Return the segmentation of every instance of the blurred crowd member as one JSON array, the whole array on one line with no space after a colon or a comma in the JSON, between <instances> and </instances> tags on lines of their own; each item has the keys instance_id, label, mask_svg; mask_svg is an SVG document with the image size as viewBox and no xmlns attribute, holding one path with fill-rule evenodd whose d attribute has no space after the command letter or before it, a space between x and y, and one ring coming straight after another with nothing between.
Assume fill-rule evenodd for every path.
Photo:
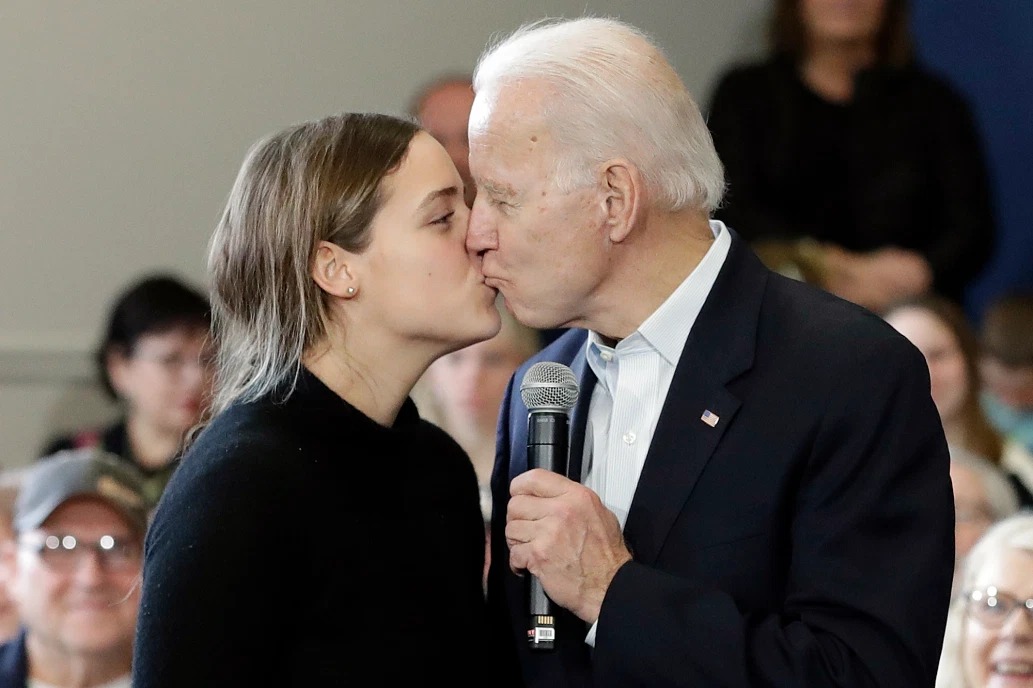
<instances>
[{"instance_id":1,"label":"blurred crowd member","mask_svg":"<svg viewBox=\"0 0 1033 688\"><path fill-rule=\"evenodd\" d=\"M540 338L537 331L518 322L499 303L503 327L495 337L444 356L429 368L427 377L439 423L465 450L473 463L481 490L481 505L486 523L491 517L490 479L496 452L496 432L500 407L511 377L517 368L540 349Z\"/></svg>"},{"instance_id":2,"label":"blurred crowd member","mask_svg":"<svg viewBox=\"0 0 1033 688\"><path fill-rule=\"evenodd\" d=\"M935 688L1003 688L1007 686L1027 686L1033 684L1033 514L1017 514L993 525L972 549L962 569L959 594L955 595L950 608Z\"/></svg>"},{"instance_id":3,"label":"blurred crowd member","mask_svg":"<svg viewBox=\"0 0 1033 688\"><path fill-rule=\"evenodd\" d=\"M111 398L121 403L124 416L116 423L104 429L88 429L51 441L42 454L47 455L63 449L87 446L99 446L135 465L146 477L146 496L154 506L173 470L186 434L200 420L210 388L210 370L207 344L210 318L209 305L203 294L173 276L156 275L145 278L129 286L113 304L96 358L100 382Z\"/></svg>"},{"instance_id":4,"label":"blurred crowd member","mask_svg":"<svg viewBox=\"0 0 1033 688\"><path fill-rule=\"evenodd\" d=\"M2 562L24 629L14 640L0 646L0 687L13 688L43 686L59 688L129 688L135 623L138 611L142 540L147 526L148 506L139 472L122 460L95 447L61 451L34 464L25 475L14 512L15 541L1 545Z\"/></svg>"},{"instance_id":5,"label":"blurred crowd member","mask_svg":"<svg viewBox=\"0 0 1033 688\"><path fill-rule=\"evenodd\" d=\"M717 216L752 243L771 267L814 283L877 312L897 300L932 290L960 302L967 283L979 272L992 252L994 220L981 143L968 106L947 84L913 62L906 0L775 0L770 29L772 56L760 63L738 66L721 77L712 97L708 122L726 171L729 193Z\"/></svg>"},{"instance_id":6,"label":"blurred crowd member","mask_svg":"<svg viewBox=\"0 0 1033 688\"><path fill-rule=\"evenodd\" d=\"M442 145L412 122L378 114L344 113L294 125L263 138L248 151L210 244L209 263L218 364L212 420L194 440L163 495L147 538L142 601L133 671L134 687L420 685L435 675L454 685L474 685L490 663L483 586L484 538L474 468L457 443L441 429L421 419L409 395L415 383L438 357L498 334L500 323L494 296L465 245L469 213L461 194L462 180Z\"/></svg>"},{"instance_id":7,"label":"blurred crowd member","mask_svg":"<svg viewBox=\"0 0 1033 688\"><path fill-rule=\"evenodd\" d=\"M980 329L981 347L980 369L984 385L983 406L991 421L1010 442L1005 451L1005 462L1033 486L1033 293L1003 295L992 302L985 311Z\"/></svg>"},{"instance_id":8,"label":"blurred crowd member","mask_svg":"<svg viewBox=\"0 0 1033 688\"><path fill-rule=\"evenodd\" d=\"M959 447L950 447L951 465L950 471L955 501L955 542L956 572L960 572L960 567L971 548L994 523L1014 514L1019 510L1019 499L1015 486L1003 470L986 459Z\"/></svg>"},{"instance_id":9,"label":"blurred crowd member","mask_svg":"<svg viewBox=\"0 0 1033 688\"><path fill-rule=\"evenodd\" d=\"M981 382L978 368L979 346L977 337L960 306L943 297L928 295L895 303L884 314L885 319L923 353L929 367L932 397L939 413L949 445L962 448L1006 468L1023 505L1033 505L1033 482L1026 482L1026 477L1003 465L1005 441L988 420L980 405Z\"/></svg>"},{"instance_id":10,"label":"blurred crowd member","mask_svg":"<svg viewBox=\"0 0 1033 688\"><path fill-rule=\"evenodd\" d=\"M410 111L421 127L441 143L455 165L464 183L464 194L467 205L471 208L477 191L470 175L469 161L468 122L474 98L470 74L450 74L441 76L422 87L418 92L410 107Z\"/></svg>"},{"instance_id":11,"label":"blurred crowd member","mask_svg":"<svg viewBox=\"0 0 1033 688\"><path fill-rule=\"evenodd\" d=\"M5 543L14 541L14 507L26 468L8 468L0 472L0 549ZM18 635L20 620L15 603L10 594L8 571L0 565L0 643L6 642Z\"/></svg>"}]
</instances>

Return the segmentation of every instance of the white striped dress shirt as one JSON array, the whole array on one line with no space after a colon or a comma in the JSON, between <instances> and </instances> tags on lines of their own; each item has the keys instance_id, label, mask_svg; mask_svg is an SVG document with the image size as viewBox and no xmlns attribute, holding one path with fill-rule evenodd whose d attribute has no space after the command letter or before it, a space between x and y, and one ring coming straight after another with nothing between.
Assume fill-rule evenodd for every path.
<instances>
[{"instance_id":1,"label":"white striped dress shirt","mask_svg":"<svg viewBox=\"0 0 1033 688\"><path fill-rule=\"evenodd\" d=\"M729 233L720 221L711 221L710 226L716 238L701 261L672 294L630 335L613 347L607 346L596 332L589 332L586 355L587 361L598 380L591 395L586 428L581 482L597 493L604 505L616 515L623 529L657 422L687 338L727 256L731 241ZM596 627L593 625L585 641L594 646Z\"/></svg>"}]
</instances>

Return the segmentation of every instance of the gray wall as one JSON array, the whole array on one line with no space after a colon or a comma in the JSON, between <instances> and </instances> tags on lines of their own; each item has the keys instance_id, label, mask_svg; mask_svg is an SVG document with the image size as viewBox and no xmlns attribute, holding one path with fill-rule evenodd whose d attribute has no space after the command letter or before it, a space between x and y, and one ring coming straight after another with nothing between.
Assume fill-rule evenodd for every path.
<instances>
[{"instance_id":1,"label":"gray wall","mask_svg":"<svg viewBox=\"0 0 1033 688\"><path fill-rule=\"evenodd\" d=\"M31 460L45 437L57 431L106 419L116 411L95 391L89 357L110 299L130 280L152 270L169 269L203 286L205 245L245 150L259 136L292 122L342 110L403 111L416 85L443 70L469 70L490 36L542 16L614 15L638 25L657 37L691 89L703 103L718 72L732 60L758 53L765 3L754 0L511 0L496 2L465 0L330 0L108 1L6 0L0 6L0 307L0 465L18 465Z\"/></svg>"}]
</instances>

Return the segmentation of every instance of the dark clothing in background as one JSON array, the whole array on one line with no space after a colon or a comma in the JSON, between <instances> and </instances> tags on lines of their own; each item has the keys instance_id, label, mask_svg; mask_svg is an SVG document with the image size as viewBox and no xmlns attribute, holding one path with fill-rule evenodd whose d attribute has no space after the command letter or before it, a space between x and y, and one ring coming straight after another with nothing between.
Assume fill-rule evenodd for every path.
<instances>
[{"instance_id":1,"label":"dark clothing in background","mask_svg":"<svg viewBox=\"0 0 1033 688\"><path fill-rule=\"evenodd\" d=\"M131 464L141 473L147 498L152 507L156 505L164 489L177 465L178 457L174 458L168 465L158 468L145 467L138 462L132 450L128 437L126 423L122 421L98 430L85 430L51 440L40 456L48 456L58 451L89 446L97 446Z\"/></svg>"},{"instance_id":2,"label":"dark clothing in background","mask_svg":"<svg viewBox=\"0 0 1033 688\"><path fill-rule=\"evenodd\" d=\"M28 666L25 631L23 628L16 637L0 645L0 688L26 688L28 679Z\"/></svg>"},{"instance_id":3,"label":"dark clothing in background","mask_svg":"<svg viewBox=\"0 0 1033 688\"><path fill-rule=\"evenodd\" d=\"M781 58L733 69L720 79L710 106L708 125L725 168L728 190L724 205L715 215L749 241L811 237L859 252L891 246L915 250L926 258L934 271L934 291L960 302L965 287L985 265L994 247L994 216L981 143L967 104L944 81L917 68L868 70L858 77L853 102L838 105L819 97L802 82L793 63Z\"/></svg>"},{"instance_id":4,"label":"dark clothing in background","mask_svg":"<svg viewBox=\"0 0 1033 688\"><path fill-rule=\"evenodd\" d=\"M391 428L381 426L338 397L313 375L303 370L296 391L282 404L276 394L253 403L233 406L214 420L191 445L162 497L146 541L142 599L134 657L133 688L222 686L425 685L433 677L452 685L476 685L491 662L487 654L483 589L484 533L475 474L468 458L445 432L421 419L410 399Z\"/></svg>"},{"instance_id":5,"label":"dark clothing in background","mask_svg":"<svg viewBox=\"0 0 1033 688\"><path fill-rule=\"evenodd\" d=\"M618 570L602 602L594 651L584 641L589 626L565 610L557 610L555 652L529 651L526 581L510 572L505 529L510 480L527 470L527 412L516 384L532 364L545 359L569 365L580 382L579 398L571 414L570 478L580 481L589 405L596 380L585 359L586 332L573 329L516 371L500 412L497 462L492 480L494 511L488 593L493 630L519 650L524 685L617 688L667 686L932 687L939 659L950 594L954 557L954 516L948 452L940 420L930 396L928 370L922 354L878 316L819 290L769 272L733 231L730 252L681 353L638 483L623 533L633 559ZM706 410L720 419L712 426L700 419Z\"/></svg>"}]
</instances>

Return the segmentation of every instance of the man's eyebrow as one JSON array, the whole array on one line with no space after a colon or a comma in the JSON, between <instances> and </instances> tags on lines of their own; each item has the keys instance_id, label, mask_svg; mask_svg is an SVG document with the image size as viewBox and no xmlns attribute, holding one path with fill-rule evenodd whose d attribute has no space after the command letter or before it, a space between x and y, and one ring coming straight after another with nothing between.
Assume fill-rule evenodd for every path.
<instances>
[{"instance_id":1,"label":"man's eyebrow","mask_svg":"<svg viewBox=\"0 0 1033 688\"><path fill-rule=\"evenodd\" d=\"M436 190L429 193L420 203L417 208L417 212L420 212L440 198L451 198L460 196L458 186L452 186Z\"/></svg>"},{"instance_id":2,"label":"man's eyebrow","mask_svg":"<svg viewBox=\"0 0 1033 688\"><path fill-rule=\"evenodd\" d=\"M481 179L479 185L494 196L511 197L516 195L516 190L507 185L488 179Z\"/></svg>"}]
</instances>

